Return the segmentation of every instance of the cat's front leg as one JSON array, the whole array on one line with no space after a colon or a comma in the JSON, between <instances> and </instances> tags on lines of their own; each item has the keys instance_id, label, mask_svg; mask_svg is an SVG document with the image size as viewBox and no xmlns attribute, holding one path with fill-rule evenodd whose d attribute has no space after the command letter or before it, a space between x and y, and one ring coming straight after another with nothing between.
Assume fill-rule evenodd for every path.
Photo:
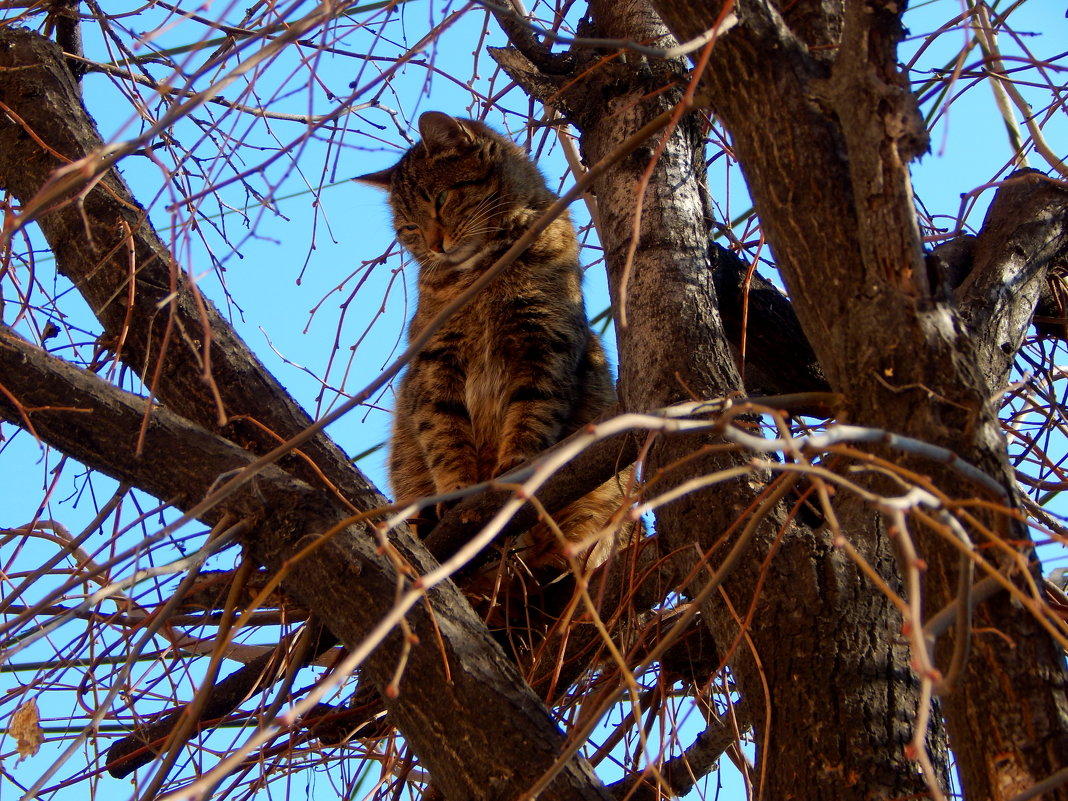
<instances>
[{"instance_id":1,"label":"cat's front leg","mask_svg":"<svg viewBox=\"0 0 1068 801\"><path fill-rule=\"evenodd\" d=\"M567 433L563 429L571 415L578 391L576 368L587 333L584 314L580 306L573 308L556 297L551 289L529 296L519 296L507 307L506 320L501 327L498 356L503 366L504 379L500 398L502 423L494 475L499 475L533 458Z\"/></svg>"},{"instance_id":2,"label":"cat's front leg","mask_svg":"<svg viewBox=\"0 0 1068 801\"><path fill-rule=\"evenodd\" d=\"M465 379L463 368L451 350L429 348L417 357L409 373L410 381L404 392L406 405L410 410L414 432L424 455L425 464L437 494L455 491L478 482L478 459L470 412L464 400L463 388Z\"/></svg>"},{"instance_id":3,"label":"cat's front leg","mask_svg":"<svg viewBox=\"0 0 1068 801\"><path fill-rule=\"evenodd\" d=\"M552 369L554 365L544 363L533 368L529 364L513 373L505 398L504 422L497 452L497 465L492 474L498 476L532 459L561 438L564 423L568 419L573 401L573 393L567 377L563 378Z\"/></svg>"},{"instance_id":4,"label":"cat's front leg","mask_svg":"<svg viewBox=\"0 0 1068 801\"><path fill-rule=\"evenodd\" d=\"M464 488L478 482L478 463L469 413L462 402L449 400L436 400L418 416L417 429L429 470L437 493L445 493Z\"/></svg>"}]
</instances>

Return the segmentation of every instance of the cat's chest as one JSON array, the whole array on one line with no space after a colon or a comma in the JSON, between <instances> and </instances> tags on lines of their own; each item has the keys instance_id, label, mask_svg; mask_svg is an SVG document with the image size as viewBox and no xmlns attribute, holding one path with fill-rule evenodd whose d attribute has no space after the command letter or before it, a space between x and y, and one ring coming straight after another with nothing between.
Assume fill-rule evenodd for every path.
<instances>
[{"instance_id":1,"label":"cat's chest","mask_svg":"<svg viewBox=\"0 0 1068 801\"><path fill-rule=\"evenodd\" d=\"M451 352L462 375L464 402L477 429L494 426L501 415L508 386L509 368L514 368L515 355L507 345L512 338L504 335L506 311L499 301L472 304L461 310L444 325L436 338L439 346Z\"/></svg>"},{"instance_id":2,"label":"cat's chest","mask_svg":"<svg viewBox=\"0 0 1068 801\"><path fill-rule=\"evenodd\" d=\"M505 365L488 356L477 361L468 372L465 383L465 402L472 420L473 427L476 432L488 432L495 431L502 421L505 409L505 396L506 390Z\"/></svg>"},{"instance_id":3,"label":"cat's chest","mask_svg":"<svg viewBox=\"0 0 1068 801\"><path fill-rule=\"evenodd\" d=\"M502 297L497 293L484 290L463 307L456 311L441 326L432 338L433 346L451 351L468 373L488 371L492 372L509 357L502 349L506 339L504 335L512 305L508 297ZM416 336L446 308L453 298L447 296L422 299L408 337Z\"/></svg>"},{"instance_id":4,"label":"cat's chest","mask_svg":"<svg viewBox=\"0 0 1068 801\"><path fill-rule=\"evenodd\" d=\"M505 339L498 309L473 307L465 312L453 331L466 377L466 389L469 403L495 397L504 392L505 374L511 357L504 346Z\"/></svg>"}]
</instances>

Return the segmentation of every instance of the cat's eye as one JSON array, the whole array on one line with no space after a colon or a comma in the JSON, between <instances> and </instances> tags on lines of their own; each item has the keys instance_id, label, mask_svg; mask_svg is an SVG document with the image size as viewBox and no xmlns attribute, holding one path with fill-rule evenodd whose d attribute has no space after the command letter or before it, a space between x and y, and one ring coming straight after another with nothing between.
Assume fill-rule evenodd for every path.
<instances>
[{"instance_id":1,"label":"cat's eye","mask_svg":"<svg viewBox=\"0 0 1068 801\"><path fill-rule=\"evenodd\" d=\"M435 201L435 210L440 211L444 205L447 199L449 190L444 190L438 194Z\"/></svg>"},{"instance_id":2,"label":"cat's eye","mask_svg":"<svg viewBox=\"0 0 1068 801\"><path fill-rule=\"evenodd\" d=\"M398 227L398 233L403 232L411 233L419 230L419 226L414 224L406 224Z\"/></svg>"}]
</instances>

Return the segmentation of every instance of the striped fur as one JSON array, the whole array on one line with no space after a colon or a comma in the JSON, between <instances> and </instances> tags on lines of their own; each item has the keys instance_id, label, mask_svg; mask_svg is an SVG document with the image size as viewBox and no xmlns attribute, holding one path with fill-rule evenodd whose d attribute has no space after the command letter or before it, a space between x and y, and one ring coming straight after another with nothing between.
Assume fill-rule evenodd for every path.
<instances>
[{"instance_id":1,"label":"striped fur","mask_svg":"<svg viewBox=\"0 0 1068 801\"><path fill-rule=\"evenodd\" d=\"M389 466L392 489L398 502L452 491L502 475L599 416L616 402L603 348L588 324L583 301L577 239L566 214L555 220L512 265L450 318L412 360L397 393ZM409 329L409 339L419 336L442 309L492 265L555 199L535 166L518 146L479 122L428 111L418 121L422 139L392 167L360 179L388 190L398 239L419 263L418 305ZM566 538L577 543L599 533L622 502L619 476L556 516ZM556 539L541 525L525 537L520 556L528 565L561 561ZM590 560L600 563L613 545L613 536L603 535Z\"/></svg>"}]
</instances>

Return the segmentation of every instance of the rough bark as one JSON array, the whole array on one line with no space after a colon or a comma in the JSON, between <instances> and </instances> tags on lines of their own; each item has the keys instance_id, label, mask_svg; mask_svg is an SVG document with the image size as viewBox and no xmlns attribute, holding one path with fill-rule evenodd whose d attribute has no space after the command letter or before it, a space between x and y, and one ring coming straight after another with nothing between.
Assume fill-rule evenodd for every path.
<instances>
[{"instance_id":1,"label":"rough bark","mask_svg":"<svg viewBox=\"0 0 1068 801\"><path fill-rule=\"evenodd\" d=\"M723 586L738 615L757 609L739 648L739 629L717 593L703 610L723 653L735 646L730 662L753 716L761 764L758 772L764 797L871 798L923 792L925 785L904 753L918 701L916 683L893 621L899 620L889 601L874 591L853 563L832 547L830 535L786 522L783 506L772 507L751 546ZM629 271L624 268L636 210L634 189L652 157L655 141L612 169L595 187L615 309L625 309L628 325L618 328L622 398L626 410L648 410L691 397L719 397L742 389L713 284L730 288L719 251L709 254L710 219L699 188L704 184L701 118L686 114L656 162L641 214L640 243ZM679 94L654 92L679 77L680 65L642 59L625 66L600 65L572 89L565 111L582 132L583 152L589 165L604 157L617 143L678 101ZM657 532L691 564L704 553L714 569L726 550L717 546L747 508L761 500L767 476L755 472L750 480L732 482L686 496L657 511ZM665 31L643 2L591 4L595 36L663 43ZM692 458L706 440L690 437L662 442L649 453L647 475L688 457L685 467L662 479L668 485L740 463L744 456ZM893 575L893 559L887 547L875 543L864 554L887 575ZM522 68L508 71L530 91L540 91L539 82L526 80ZM740 330L736 296L727 305L731 327ZM797 364L795 375L806 376L804 364Z\"/></svg>"},{"instance_id":2,"label":"rough bark","mask_svg":"<svg viewBox=\"0 0 1068 801\"><path fill-rule=\"evenodd\" d=\"M844 3L831 50L810 19L781 15L773 4L753 0L733 3L739 21L716 44L701 87L729 129L766 236L801 321L833 389L845 395L847 420L913 436L950 449L1015 491L977 348L956 309L938 298L927 283L906 164L926 146L922 125L895 61L902 5L876 2ZM945 713L967 797L1006 799L1049 776L1068 761L1068 702L1061 650L1032 614L1001 595L979 607L975 629L1002 632L1015 646L1006 650L997 635L980 635L960 688L945 699ZM919 546L930 568L925 582L928 615L950 601L956 590L959 559L955 549L931 532L919 532ZM722 3L697 4L683 0L654 0L663 18L679 39L693 36L715 23ZM927 476L951 498L975 497L978 489L947 468L918 458L900 461ZM1026 528L1006 516L993 516L985 522L1031 556ZM942 653L952 647L952 635L939 642Z\"/></svg>"},{"instance_id":3,"label":"rough bark","mask_svg":"<svg viewBox=\"0 0 1068 801\"><path fill-rule=\"evenodd\" d=\"M1047 276L1052 267L1068 263L1068 189L1034 170L1021 170L1009 178L994 196L972 248L968 273L955 293L960 313L971 332L977 359L991 393L998 393L1007 384L1013 360L1027 332L1041 294L1048 287Z\"/></svg>"}]
</instances>

